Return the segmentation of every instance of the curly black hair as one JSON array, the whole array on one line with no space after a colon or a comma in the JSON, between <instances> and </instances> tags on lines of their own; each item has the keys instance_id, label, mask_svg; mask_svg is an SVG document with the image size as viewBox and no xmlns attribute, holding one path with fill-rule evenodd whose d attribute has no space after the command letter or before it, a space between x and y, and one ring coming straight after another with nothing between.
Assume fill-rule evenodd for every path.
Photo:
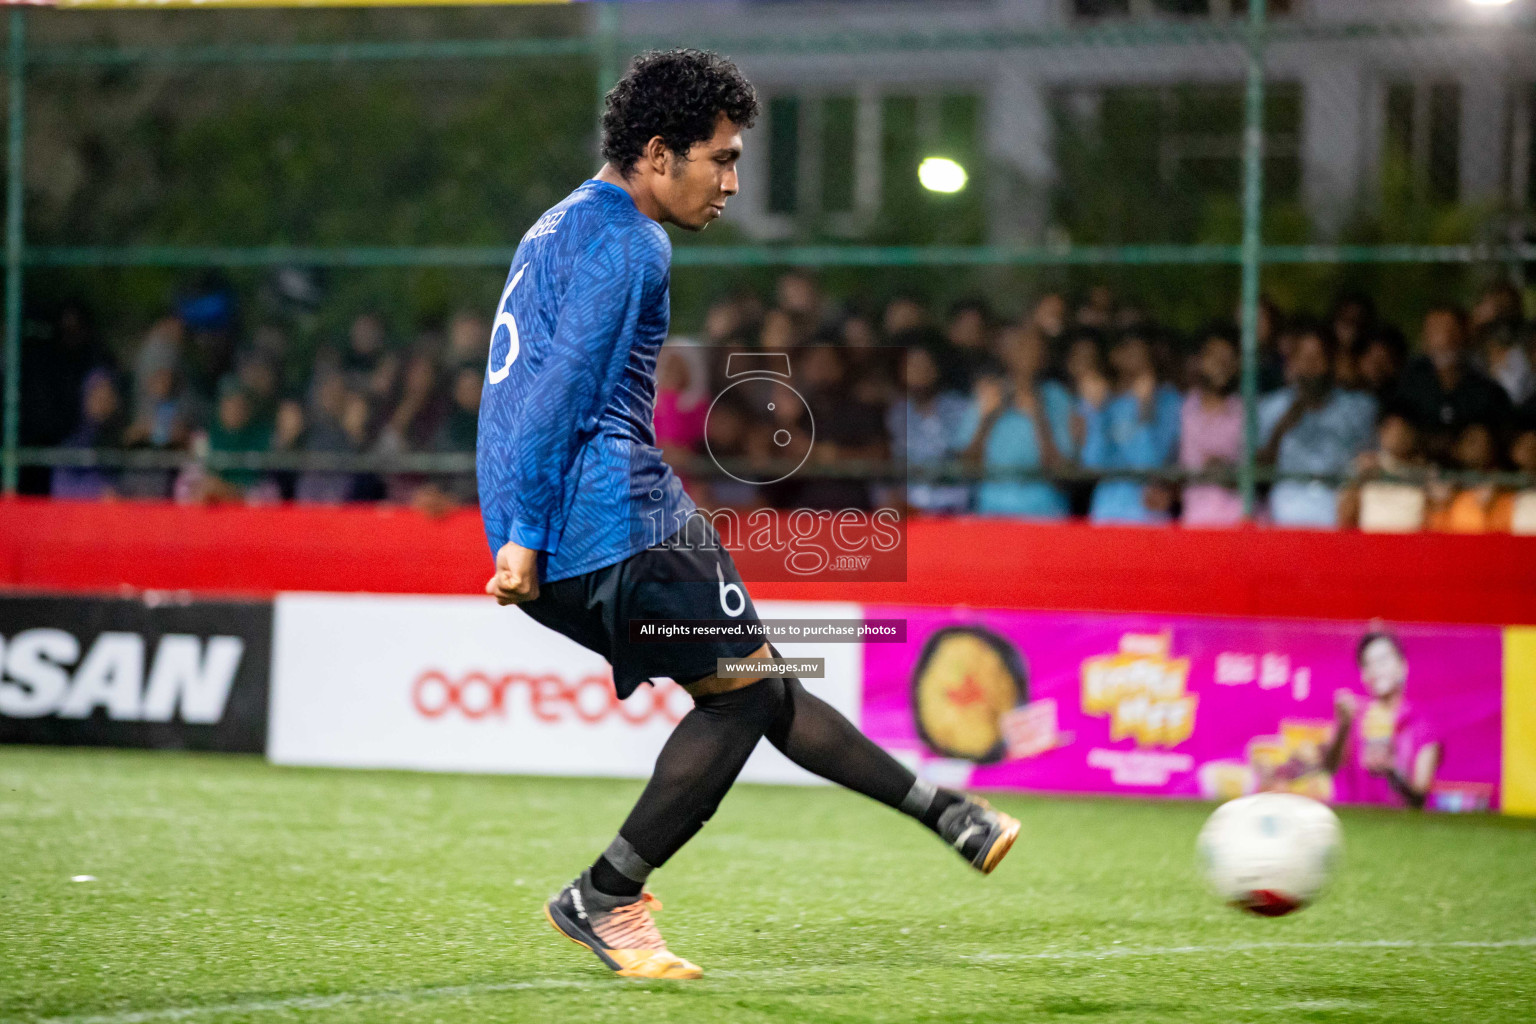
<instances>
[{"instance_id":1,"label":"curly black hair","mask_svg":"<svg viewBox=\"0 0 1536 1024\"><path fill-rule=\"evenodd\" d=\"M635 58L620 81L607 93L602 121L602 156L627 176L641 157L648 140L659 135L672 152L684 157L694 144L713 137L717 120L722 113L737 127L751 128L760 108L755 90L732 62L713 53L687 48L643 53Z\"/></svg>"}]
</instances>

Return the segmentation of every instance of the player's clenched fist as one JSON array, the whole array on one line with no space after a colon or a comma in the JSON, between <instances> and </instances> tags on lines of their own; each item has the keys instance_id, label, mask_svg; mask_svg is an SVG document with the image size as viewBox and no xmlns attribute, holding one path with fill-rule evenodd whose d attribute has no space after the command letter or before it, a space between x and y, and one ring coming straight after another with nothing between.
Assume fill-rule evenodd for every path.
<instances>
[{"instance_id":1,"label":"player's clenched fist","mask_svg":"<svg viewBox=\"0 0 1536 1024\"><path fill-rule=\"evenodd\" d=\"M496 598L500 605L519 604L535 600L539 595L537 572L537 551L509 542L498 551L496 558L496 571L485 587L486 593Z\"/></svg>"}]
</instances>

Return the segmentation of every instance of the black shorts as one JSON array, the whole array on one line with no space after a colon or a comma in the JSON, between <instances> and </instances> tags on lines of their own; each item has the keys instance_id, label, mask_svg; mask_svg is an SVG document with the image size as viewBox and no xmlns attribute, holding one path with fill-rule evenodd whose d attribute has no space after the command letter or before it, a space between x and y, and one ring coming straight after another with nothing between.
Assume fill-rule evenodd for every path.
<instances>
[{"instance_id":1,"label":"black shorts","mask_svg":"<svg viewBox=\"0 0 1536 1024\"><path fill-rule=\"evenodd\" d=\"M535 621L604 656L611 664L617 697L626 698L643 682L664 676L684 685L714 674L718 658L744 658L763 646L763 641L742 639L630 642L630 620L712 620L757 624L757 613L728 551L710 526L706 538L683 546L667 541L638 552L620 563L541 585L538 599L520 606ZM689 533L697 534L698 526L689 526Z\"/></svg>"}]
</instances>

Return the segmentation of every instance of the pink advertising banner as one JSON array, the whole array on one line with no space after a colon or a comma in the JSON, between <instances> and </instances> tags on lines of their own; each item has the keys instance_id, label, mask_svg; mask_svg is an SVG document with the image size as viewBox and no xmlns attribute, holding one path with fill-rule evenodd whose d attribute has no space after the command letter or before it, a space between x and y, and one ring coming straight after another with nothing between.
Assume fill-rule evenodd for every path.
<instances>
[{"instance_id":1,"label":"pink advertising banner","mask_svg":"<svg viewBox=\"0 0 1536 1024\"><path fill-rule=\"evenodd\" d=\"M1124 615L1104 615L867 605L866 617L907 620L907 642L865 644L862 726L870 736L936 783L961 787L1219 799L1264 790L1289 790L1331 801L1471 812L1498 808L1501 758L1502 634L1498 628Z\"/></svg>"}]
</instances>

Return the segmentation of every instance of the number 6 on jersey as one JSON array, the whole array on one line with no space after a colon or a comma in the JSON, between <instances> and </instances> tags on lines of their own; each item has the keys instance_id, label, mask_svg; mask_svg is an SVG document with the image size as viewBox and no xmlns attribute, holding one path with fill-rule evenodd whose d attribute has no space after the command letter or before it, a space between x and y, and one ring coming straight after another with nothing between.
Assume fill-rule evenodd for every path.
<instances>
[{"instance_id":1,"label":"number 6 on jersey","mask_svg":"<svg viewBox=\"0 0 1536 1024\"><path fill-rule=\"evenodd\" d=\"M520 340L518 328L513 314L506 308L512 293L526 271L528 265L526 262L512 278L505 288L497 307L498 313L493 326L488 367L489 383L493 385L505 379L510 374L510 368L520 352ZM497 340L504 325L508 330L508 347L504 360L499 368L494 368L494 352Z\"/></svg>"}]
</instances>

